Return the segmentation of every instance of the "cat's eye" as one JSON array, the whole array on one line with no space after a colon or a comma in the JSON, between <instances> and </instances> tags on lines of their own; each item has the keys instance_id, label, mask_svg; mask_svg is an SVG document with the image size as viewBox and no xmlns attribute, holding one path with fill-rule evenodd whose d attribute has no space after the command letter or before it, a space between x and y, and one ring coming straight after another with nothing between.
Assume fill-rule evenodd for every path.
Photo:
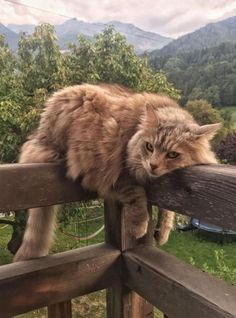
<instances>
[{"instance_id":1,"label":"cat's eye","mask_svg":"<svg viewBox=\"0 0 236 318\"><path fill-rule=\"evenodd\" d=\"M166 157L170 159L174 159L178 157L179 157L180 154L178 152L172 151L170 153L169 151L166 155Z\"/></svg>"},{"instance_id":2,"label":"cat's eye","mask_svg":"<svg viewBox=\"0 0 236 318\"><path fill-rule=\"evenodd\" d=\"M153 152L154 148L153 150L153 145L151 143L147 142L146 143L146 148L149 152Z\"/></svg>"}]
</instances>

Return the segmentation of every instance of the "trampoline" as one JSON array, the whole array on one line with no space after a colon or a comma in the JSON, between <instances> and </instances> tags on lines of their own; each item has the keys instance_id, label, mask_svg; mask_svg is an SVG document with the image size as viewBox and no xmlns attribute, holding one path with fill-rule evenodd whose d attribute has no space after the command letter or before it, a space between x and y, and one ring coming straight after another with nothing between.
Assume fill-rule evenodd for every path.
<instances>
[{"instance_id":1,"label":"trampoline","mask_svg":"<svg viewBox=\"0 0 236 318\"><path fill-rule=\"evenodd\" d=\"M181 231L198 230L198 234L202 236L207 239L210 239L216 241L221 241L222 243L225 241L236 241L236 232L231 230L225 229L221 227L210 224L205 222L201 222L200 220L195 218L191 218L189 224L183 227L180 227L179 230Z\"/></svg>"}]
</instances>

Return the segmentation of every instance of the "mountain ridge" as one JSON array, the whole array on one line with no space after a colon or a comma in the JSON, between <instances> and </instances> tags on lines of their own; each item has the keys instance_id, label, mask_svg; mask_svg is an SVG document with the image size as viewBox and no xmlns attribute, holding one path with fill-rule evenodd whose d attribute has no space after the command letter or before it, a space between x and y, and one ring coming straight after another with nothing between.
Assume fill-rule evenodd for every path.
<instances>
[{"instance_id":1,"label":"mountain ridge","mask_svg":"<svg viewBox=\"0 0 236 318\"><path fill-rule=\"evenodd\" d=\"M172 40L172 39L153 32L145 31L138 27L134 25L129 23L125 23L118 21L113 21L106 23L90 23L78 20L74 18L67 20L61 24L55 25L55 30L58 38L58 42L61 48L66 50L68 42L76 43L78 35L83 35L87 37L91 37L100 33L109 25L113 25L115 29L126 37L128 42L133 45L137 53L140 54L144 53L146 51L150 51L154 49L160 49ZM16 33L25 32L31 35L35 26L36 25L25 24L21 25L11 24L6 25L11 31Z\"/></svg>"},{"instance_id":2,"label":"mountain ridge","mask_svg":"<svg viewBox=\"0 0 236 318\"><path fill-rule=\"evenodd\" d=\"M4 35L6 43L14 50L18 49L17 48L18 43L20 36L20 35L11 30L4 25L0 23L0 35Z\"/></svg>"},{"instance_id":3,"label":"mountain ridge","mask_svg":"<svg viewBox=\"0 0 236 318\"><path fill-rule=\"evenodd\" d=\"M194 31L184 35L169 43L167 45L160 49L155 50L150 53L153 58L156 55L162 56L169 55L174 56L180 53L187 53L192 51L206 48L215 47L225 42L236 42L236 16L234 16L214 23L210 23Z\"/></svg>"}]
</instances>

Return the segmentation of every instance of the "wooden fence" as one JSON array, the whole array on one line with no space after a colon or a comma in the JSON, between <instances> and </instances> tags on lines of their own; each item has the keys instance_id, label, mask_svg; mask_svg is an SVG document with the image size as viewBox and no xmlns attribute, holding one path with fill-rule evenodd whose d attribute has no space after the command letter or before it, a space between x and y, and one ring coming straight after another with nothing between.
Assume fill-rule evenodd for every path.
<instances>
[{"instance_id":1,"label":"wooden fence","mask_svg":"<svg viewBox=\"0 0 236 318\"><path fill-rule=\"evenodd\" d=\"M236 288L199 270L152 246L152 233L151 224L147 235L138 241L129 236L125 222L125 216L119 203L108 199L105 203L105 243L61 253L38 259L6 265L0 267L0 318L9 317L48 305L48 318L72 318L71 299L98 290L107 289L107 318L153 318L153 305L159 308L169 318L236 318ZM147 189L151 214L151 204L179 212L230 229L236 229L236 167L221 165L209 166L197 166L173 172L149 183ZM94 199L96 194L85 192L78 183L73 183L66 179L62 168L52 164L16 164L14 165L1 165L0 170L0 211L9 211L32 207Z\"/></svg>"}]
</instances>

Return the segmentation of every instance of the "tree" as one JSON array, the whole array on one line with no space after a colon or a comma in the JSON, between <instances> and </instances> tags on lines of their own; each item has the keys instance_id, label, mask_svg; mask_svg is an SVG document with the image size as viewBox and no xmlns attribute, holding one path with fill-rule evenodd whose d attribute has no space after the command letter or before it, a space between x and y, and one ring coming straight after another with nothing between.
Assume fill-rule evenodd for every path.
<instances>
[{"instance_id":1,"label":"tree","mask_svg":"<svg viewBox=\"0 0 236 318\"><path fill-rule=\"evenodd\" d=\"M25 96L22 84L22 79L17 71L17 57L13 54L5 43L3 37L0 37L0 162L10 162L15 161L16 156L19 145L22 141L22 137L24 134L21 128L22 121L24 117L22 106L27 104L27 96Z\"/></svg>"},{"instance_id":2,"label":"tree","mask_svg":"<svg viewBox=\"0 0 236 318\"><path fill-rule=\"evenodd\" d=\"M189 100L198 100L203 99L204 93L201 89L200 87L194 87L189 96Z\"/></svg>"},{"instance_id":3,"label":"tree","mask_svg":"<svg viewBox=\"0 0 236 318\"><path fill-rule=\"evenodd\" d=\"M190 112L198 123L202 125L206 124L223 122L223 118L221 116L220 112L213 108L211 104L207 101L202 99L198 100L189 101L186 106L186 110Z\"/></svg>"},{"instance_id":4,"label":"tree","mask_svg":"<svg viewBox=\"0 0 236 318\"><path fill-rule=\"evenodd\" d=\"M69 80L70 84L79 84L83 82L94 83L103 82L120 84L138 91L142 91L161 92L169 95L176 100L180 98L179 92L167 81L166 76L162 73L155 73L147 66L147 60L141 58L136 55L133 47L127 43L125 37L115 31L113 27L108 27L100 34L95 36L93 40L80 36L78 45L70 45L71 52L67 54L69 72L70 76Z\"/></svg>"},{"instance_id":5,"label":"tree","mask_svg":"<svg viewBox=\"0 0 236 318\"><path fill-rule=\"evenodd\" d=\"M18 62L18 68L23 79L24 87L25 91L31 96L33 95L36 89L45 89L48 93L58 89L66 84L66 72L64 59L58 45L54 29L54 27L49 24L43 24L36 27L34 33L31 35L23 35L19 41L18 54L19 57Z\"/></svg>"},{"instance_id":6,"label":"tree","mask_svg":"<svg viewBox=\"0 0 236 318\"><path fill-rule=\"evenodd\" d=\"M149 57L151 67L156 71L162 70L166 73L168 81L172 82L176 88L180 89L183 93L183 101L198 99L205 99L214 106L218 107L219 105L226 106L231 106L235 104L236 96L236 43L223 43L215 47L195 50L187 53L182 52L172 55L162 52L155 51L150 54Z\"/></svg>"},{"instance_id":7,"label":"tree","mask_svg":"<svg viewBox=\"0 0 236 318\"><path fill-rule=\"evenodd\" d=\"M205 92L204 96L206 100L214 106L220 106L220 90L218 85L213 85L209 87L208 87L206 91Z\"/></svg>"},{"instance_id":8,"label":"tree","mask_svg":"<svg viewBox=\"0 0 236 318\"><path fill-rule=\"evenodd\" d=\"M224 162L236 165L236 132L232 132L228 134L215 148L216 153L220 159Z\"/></svg>"},{"instance_id":9,"label":"tree","mask_svg":"<svg viewBox=\"0 0 236 318\"><path fill-rule=\"evenodd\" d=\"M213 108L211 104L206 101L201 99L202 100L197 100L189 101L186 106L186 110L189 111L197 122L197 123L201 125L215 123L222 123L222 127L217 134L213 141L213 144L217 144L222 138L224 138L228 131L226 127L224 127L224 120L221 115L219 111Z\"/></svg>"}]
</instances>

